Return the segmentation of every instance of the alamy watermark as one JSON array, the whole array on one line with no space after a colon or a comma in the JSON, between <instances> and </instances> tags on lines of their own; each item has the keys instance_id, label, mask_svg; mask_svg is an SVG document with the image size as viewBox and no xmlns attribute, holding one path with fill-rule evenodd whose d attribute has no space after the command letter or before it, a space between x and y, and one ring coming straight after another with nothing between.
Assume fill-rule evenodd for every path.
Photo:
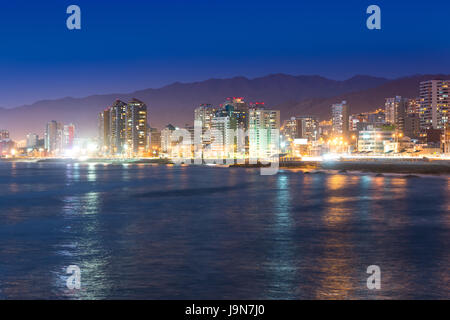
<instances>
[{"instance_id":1,"label":"alamy watermark","mask_svg":"<svg viewBox=\"0 0 450 320\"><path fill-rule=\"evenodd\" d=\"M72 290L77 289L78 291L81 287L81 269L76 265L71 265L67 267L66 272L66 273L71 275L66 279L66 285L68 289Z\"/></svg>"},{"instance_id":2,"label":"alamy watermark","mask_svg":"<svg viewBox=\"0 0 450 320\"><path fill-rule=\"evenodd\" d=\"M372 14L367 18L366 25L369 30L375 30L373 29L380 30L381 28L381 10L379 6L375 5L371 5L367 8L366 13L368 14Z\"/></svg>"},{"instance_id":3,"label":"alamy watermark","mask_svg":"<svg viewBox=\"0 0 450 320\"><path fill-rule=\"evenodd\" d=\"M69 30L80 30L81 28L81 10L79 6L75 5L71 5L67 7L66 13L71 15L67 18L66 23L66 25Z\"/></svg>"},{"instance_id":4,"label":"alamy watermark","mask_svg":"<svg viewBox=\"0 0 450 320\"><path fill-rule=\"evenodd\" d=\"M380 290L381 288L381 270L379 266L375 265L370 265L367 269L367 273L371 275L367 278L367 281L366 283L369 290L375 290L373 289Z\"/></svg>"}]
</instances>

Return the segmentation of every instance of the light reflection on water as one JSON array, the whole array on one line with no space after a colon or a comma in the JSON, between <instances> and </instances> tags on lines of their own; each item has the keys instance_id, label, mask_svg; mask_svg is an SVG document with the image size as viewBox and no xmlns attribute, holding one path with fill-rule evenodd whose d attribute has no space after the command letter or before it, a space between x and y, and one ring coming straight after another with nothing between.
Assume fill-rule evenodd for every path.
<instances>
[{"instance_id":1,"label":"light reflection on water","mask_svg":"<svg viewBox=\"0 0 450 320\"><path fill-rule=\"evenodd\" d=\"M0 163L0 227L0 298L180 298L203 299L225 298L254 299L266 298L297 299L450 298L448 265L450 258L447 248L450 238L450 177L429 177L377 176L366 174L306 174L297 170L284 170L274 176L260 176L257 169L132 165ZM65 286L65 268L72 263L80 266L82 273L82 290L70 291ZM380 265L382 272L382 290L375 292L366 289L366 267L372 264Z\"/></svg>"}]
</instances>

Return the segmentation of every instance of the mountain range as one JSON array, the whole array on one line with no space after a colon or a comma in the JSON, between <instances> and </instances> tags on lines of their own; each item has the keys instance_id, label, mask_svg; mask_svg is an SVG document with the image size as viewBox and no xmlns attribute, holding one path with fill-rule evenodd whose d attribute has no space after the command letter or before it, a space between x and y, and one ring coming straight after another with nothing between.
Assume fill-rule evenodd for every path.
<instances>
[{"instance_id":1,"label":"mountain range","mask_svg":"<svg viewBox=\"0 0 450 320\"><path fill-rule=\"evenodd\" d=\"M217 105L224 102L226 98L235 96L242 97L248 102L259 102L264 101L267 108L280 110L282 119L298 115L314 115L322 119L330 118L330 105L347 99L351 113L358 113L372 110L384 106L385 98L398 95L413 98L418 96L420 81L438 78L450 78L450 75L417 75L393 79L389 79L362 75L358 75L346 80L334 80L319 76L296 76L284 74L274 74L252 79L241 77L225 79L212 79L200 82L186 83L177 82L157 89L148 89L127 93L119 93L96 95L80 98L67 97L62 99L42 100L32 104L12 108L0 109L0 128L9 130L13 139L24 139L26 134L31 132L42 135L48 120L56 120L63 123L75 123L79 137L97 136L97 116L99 112L109 106L117 99L127 101L137 97L148 105L149 122L152 127L161 128L170 123L180 126L193 122L193 111L199 104L206 103Z\"/></svg>"}]
</instances>

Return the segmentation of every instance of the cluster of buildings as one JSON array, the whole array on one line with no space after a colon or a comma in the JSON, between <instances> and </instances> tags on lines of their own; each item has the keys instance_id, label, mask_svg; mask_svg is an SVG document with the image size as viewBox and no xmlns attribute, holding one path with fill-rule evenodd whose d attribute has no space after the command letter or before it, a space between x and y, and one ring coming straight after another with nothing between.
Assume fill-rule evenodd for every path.
<instances>
[{"instance_id":1,"label":"cluster of buildings","mask_svg":"<svg viewBox=\"0 0 450 320\"><path fill-rule=\"evenodd\" d=\"M169 124L161 130L149 126L148 119L148 111L145 103L137 99L126 102L117 100L98 115L98 137L94 140L76 139L74 124L64 125L56 121L50 121L47 125L42 139L36 134L28 134L26 141L16 144L10 139L8 130L0 130L0 156L13 155L18 153L30 156L58 156L143 157L157 157L199 159L269 159L276 156L291 158L329 154L386 155L392 154L401 155L450 154L450 124L449 120L450 98L450 80L429 80L420 83L420 97L404 97L398 96L386 98L385 105L371 112L352 114L350 105L345 100L330 106L330 119L321 122L318 117L310 115L294 116L280 124L280 111L266 108L263 102L247 103L240 97L227 98L221 105L202 104L194 110L194 125L179 127Z\"/></svg>"},{"instance_id":2,"label":"cluster of buildings","mask_svg":"<svg viewBox=\"0 0 450 320\"><path fill-rule=\"evenodd\" d=\"M75 132L75 125L72 124L64 125L59 122L53 120L47 123L45 132L44 137L44 147L45 151L48 155L57 156L65 155L72 150L74 146ZM39 141L38 136L34 134L29 134L27 137L27 148L35 148L41 145L39 144L33 144Z\"/></svg>"},{"instance_id":3,"label":"cluster of buildings","mask_svg":"<svg viewBox=\"0 0 450 320\"><path fill-rule=\"evenodd\" d=\"M266 109L263 102L246 103L242 97L233 97L228 99L217 107L210 105L202 105L195 109L194 114L194 132L197 141L194 141L194 146L197 157L200 155L204 158L230 159L242 159L246 158L255 159L269 159L279 153L279 142L280 114L279 110Z\"/></svg>"},{"instance_id":4,"label":"cluster of buildings","mask_svg":"<svg viewBox=\"0 0 450 320\"><path fill-rule=\"evenodd\" d=\"M54 120L52 120L46 124L43 138L40 138L38 134L32 133L27 134L25 140L17 142L12 141L9 137L9 132L6 130L0 130L0 156L12 156L19 155L33 157L57 157L67 155L69 151L73 149L75 138L75 126L72 124L64 125Z\"/></svg>"},{"instance_id":5,"label":"cluster of buildings","mask_svg":"<svg viewBox=\"0 0 450 320\"><path fill-rule=\"evenodd\" d=\"M147 122L147 108L144 103L134 98L129 104L118 100L111 106L99 114L99 142L101 153L106 156L149 157L186 158L236 159L253 158L268 158L279 153L280 111L264 109L264 103L255 103L247 104L242 98L234 97L217 106L203 104L194 110L194 126L188 125L177 127L171 124L168 125L160 131L149 126Z\"/></svg>"},{"instance_id":6,"label":"cluster of buildings","mask_svg":"<svg viewBox=\"0 0 450 320\"><path fill-rule=\"evenodd\" d=\"M450 103L449 92L450 80L429 80L420 83L420 97L409 98L398 96L385 99L385 106L371 112L356 114L351 114L349 104L345 101L331 105L331 120L319 122L317 118L309 116L293 117L283 123L281 130L283 140L281 144L282 152L291 157L314 156L330 153L340 154L345 153L354 153L372 155L400 154L405 155L437 154L450 153L450 140L449 117Z\"/></svg>"}]
</instances>

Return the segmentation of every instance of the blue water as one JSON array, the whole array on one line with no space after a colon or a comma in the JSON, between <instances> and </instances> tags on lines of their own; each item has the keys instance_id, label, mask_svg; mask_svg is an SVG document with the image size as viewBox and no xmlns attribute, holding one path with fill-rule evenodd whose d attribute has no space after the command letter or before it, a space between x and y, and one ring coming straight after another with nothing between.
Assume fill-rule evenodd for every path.
<instances>
[{"instance_id":1,"label":"blue water","mask_svg":"<svg viewBox=\"0 0 450 320\"><path fill-rule=\"evenodd\" d=\"M450 299L450 271L450 177L375 176L370 174L305 174L300 171L281 171L275 176L261 176L258 169L135 165L23 163L0 163L0 298L91 299L139 298L144 299ZM381 269L381 290L369 290L366 285L368 265L378 265ZM71 264L81 268L81 290L68 290L66 269Z\"/></svg>"}]
</instances>

